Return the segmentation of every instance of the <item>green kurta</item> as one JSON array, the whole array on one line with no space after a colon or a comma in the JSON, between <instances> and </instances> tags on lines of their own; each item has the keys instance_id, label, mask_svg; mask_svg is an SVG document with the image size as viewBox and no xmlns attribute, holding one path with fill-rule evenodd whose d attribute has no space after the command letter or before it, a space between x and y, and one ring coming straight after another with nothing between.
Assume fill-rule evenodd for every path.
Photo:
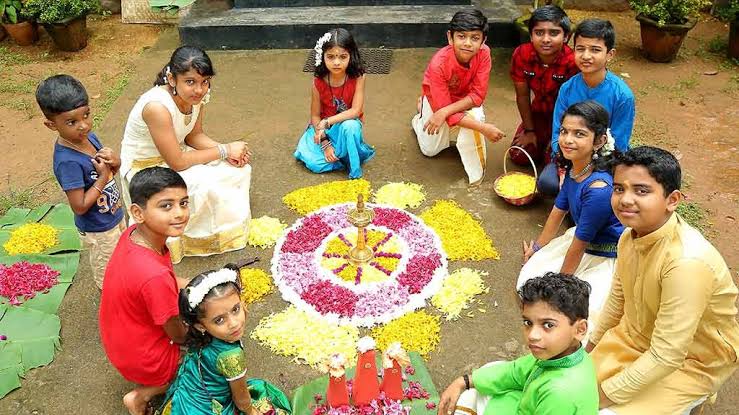
<instances>
[{"instance_id":1,"label":"green kurta","mask_svg":"<svg viewBox=\"0 0 739 415\"><path fill-rule=\"evenodd\" d=\"M530 354L510 362L477 369L471 374L475 389L482 395L492 396L485 409L484 415L516 414L521 415L594 415L598 413L599 398L594 367L591 359L582 347L574 353L556 360L539 360Z\"/></svg>"},{"instance_id":2,"label":"green kurta","mask_svg":"<svg viewBox=\"0 0 739 415\"><path fill-rule=\"evenodd\" d=\"M241 342L229 343L214 338L210 344L199 350L189 350L179 368L177 376L168 390L166 404L161 413L165 415L203 415L240 414L233 401L229 381L246 378L246 365ZM286 415L290 413L290 404L285 395L278 389L265 381L257 379L249 379L247 382L252 400L252 405L261 413L266 413L274 407L276 415Z\"/></svg>"}]
</instances>

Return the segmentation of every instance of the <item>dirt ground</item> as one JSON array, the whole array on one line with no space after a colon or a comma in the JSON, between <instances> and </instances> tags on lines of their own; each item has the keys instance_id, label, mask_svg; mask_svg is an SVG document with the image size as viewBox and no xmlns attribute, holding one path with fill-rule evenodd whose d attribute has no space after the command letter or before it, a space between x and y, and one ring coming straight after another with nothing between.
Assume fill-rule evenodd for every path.
<instances>
[{"instance_id":1,"label":"dirt ground","mask_svg":"<svg viewBox=\"0 0 739 415\"><path fill-rule=\"evenodd\" d=\"M501 253L501 260L451 264L450 269L468 266L488 271L491 292L480 297L490 312L442 325L441 342L427 363L440 390L455 376L490 360L509 359L525 352L520 338L519 317L512 288L520 266L520 239L536 237L552 203L544 200L523 208L509 207L492 193L492 179L502 172L501 161L505 143L489 146L488 180L477 190L468 191L456 152L450 149L431 161L419 154L409 123L425 65L434 49L396 50L391 74L369 76L367 87L366 135L379 154L365 168L366 177L377 187L388 181L408 180L426 185L428 200L421 210L437 199L453 198L483 220L483 225ZM638 25L630 13L598 13L612 20L618 32L618 56L611 69L625 77L636 95L638 116L634 140L665 147L679 154L686 173L685 190L690 200L707 209L706 230L737 277L739 250L736 245L739 192L738 129L739 69L711 51L718 49L728 30L723 23L706 18L691 32L678 59L670 64L654 64L640 57ZM177 43L176 32L157 27L124 25L111 18L89 22L92 35L88 48L77 54L54 52L47 35L34 47L20 49L7 40L0 42L0 62L12 61L0 84L0 192L33 188L36 199L60 201L64 198L51 173L51 135L43 126L32 96L34 85L44 76L64 71L82 79L92 98L93 113L108 113L96 129L105 144L118 149L128 111L169 57ZM292 149L308 118L310 76L299 72L305 59L305 51L252 51L244 52L211 52L217 73L205 128L217 140L247 139L253 149L252 216L271 215L291 223L298 217L279 202L282 195L298 187L346 178L343 173L313 176L291 158ZM98 413L125 414L119 400L129 386L106 361L97 335L98 295L84 258L77 278L60 310L63 349L51 365L29 372L21 387L0 401L0 413L17 414ZM507 73L511 50L494 50L495 61L485 114L511 136L518 121L514 92ZM275 355L248 338L246 345L251 375L271 379L288 391L319 374ZM272 251L249 248L243 251L204 259L187 258L175 268L179 275L192 275L228 261L258 255L261 269L268 269ZM739 375L735 375L723 388L716 405L706 409L705 414L733 414L739 402ZM277 292L250 307L249 325L252 329L261 318L286 307ZM573 12L576 21L588 14Z\"/></svg>"}]
</instances>

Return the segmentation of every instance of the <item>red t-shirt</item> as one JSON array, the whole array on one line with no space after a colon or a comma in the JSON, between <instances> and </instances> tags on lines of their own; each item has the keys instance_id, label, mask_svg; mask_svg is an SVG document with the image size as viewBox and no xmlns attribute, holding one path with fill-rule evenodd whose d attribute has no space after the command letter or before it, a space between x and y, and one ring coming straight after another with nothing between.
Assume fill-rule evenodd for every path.
<instances>
[{"instance_id":1,"label":"red t-shirt","mask_svg":"<svg viewBox=\"0 0 739 415\"><path fill-rule=\"evenodd\" d=\"M338 87L332 87L322 78L314 78L314 84L319 93L320 101L321 105L320 110L320 118L327 118L337 114L337 108L335 100L341 99L347 107L343 110L351 109L356 88L357 78L348 77L343 85ZM360 120L364 115L360 114Z\"/></svg>"},{"instance_id":2,"label":"red t-shirt","mask_svg":"<svg viewBox=\"0 0 739 415\"><path fill-rule=\"evenodd\" d=\"M109 261L105 274L99 314L99 327L103 346L110 361L127 380L141 385L152 386L164 385L173 379L177 370L180 353L178 344L172 344L162 326L172 317L178 315L178 290L169 252L160 255L131 241L130 235L136 224L127 229L121 237Z\"/></svg>"},{"instance_id":3,"label":"red t-shirt","mask_svg":"<svg viewBox=\"0 0 739 415\"><path fill-rule=\"evenodd\" d=\"M475 106L481 106L487 94L488 84L492 63L489 46L483 44L480 50L470 61L468 67L461 65L457 60L452 46L448 45L435 53L425 71L422 86L422 93L428 100L434 112L440 109L469 96L473 102ZM449 116L446 120L449 126L455 125L464 117L465 113L457 113Z\"/></svg>"},{"instance_id":4,"label":"red t-shirt","mask_svg":"<svg viewBox=\"0 0 739 415\"><path fill-rule=\"evenodd\" d=\"M562 84L579 72L574 59L574 54L571 48L566 44L551 64L542 63L531 42L520 45L514 52L511 60L510 78L516 83L526 82L534 95L531 105L531 111L549 114L553 113L559 90Z\"/></svg>"}]
</instances>

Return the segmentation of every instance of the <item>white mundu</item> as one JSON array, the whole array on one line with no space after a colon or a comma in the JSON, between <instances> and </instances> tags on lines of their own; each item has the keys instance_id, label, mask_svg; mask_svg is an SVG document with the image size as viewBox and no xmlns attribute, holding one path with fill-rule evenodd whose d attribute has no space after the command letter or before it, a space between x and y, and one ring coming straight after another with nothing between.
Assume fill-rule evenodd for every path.
<instances>
[{"instance_id":1,"label":"white mundu","mask_svg":"<svg viewBox=\"0 0 739 415\"><path fill-rule=\"evenodd\" d=\"M480 183L484 177L486 164L486 147L485 138L480 132L470 129L456 126L450 127L445 121L441 126L437 134L431 135L424 131L424 124L433 116L433 111L425 95L422 99L421 112L414 116L411 123L416 134L421 152L431 158L450 146L450 141L456 141L456 146L459 153L470 184L475 185ZM465 112L466 116L473 117L476 121L485 122L485 116L482 107L475 107Z\"/></svg>"}]
</instances>

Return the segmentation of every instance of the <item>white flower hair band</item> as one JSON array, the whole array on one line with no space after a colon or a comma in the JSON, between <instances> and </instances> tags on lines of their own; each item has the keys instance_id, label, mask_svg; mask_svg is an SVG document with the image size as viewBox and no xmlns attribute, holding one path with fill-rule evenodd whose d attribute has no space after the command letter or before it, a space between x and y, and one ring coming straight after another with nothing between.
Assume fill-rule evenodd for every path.
<instances>
[{"instance_id":1,"label":"white flower hair band","mask_svg":"<svg viewBox=\"0 0 739 415\"><path fill-rule=\"evenodd\" d=\"M165 75L163 76L163 80L165 83L165 84L169 83L168 78L168 77L171 73L170 66L168 65L165 69Z\"/></svg>"},{"instance_id":2,"label":"white flower hair band","mask_svg":"<svg viewBox=\"0 0 739 415\"><path fill-rule=\"evenodd\" d=\"M599 151L600 152L602 156L607 156L611 154L612 154L615 149L615 140L611 133L611 129L607 127L606 134L606 141Z\"/></svg>"},{"instance_id":3,"label":"white flower hair band","mask_svg":"<svg viewBox=\"0 0 739 415\"><path fill-rule=\"evenodd\" d=\"M327 32L318 39L314 48L315 54L315 65L316 67L320 66L322 60L323 45L331 39L331 32Z\"/></svg>"},{"instance_id":4,"label":"white flower hair band","mask_svg":"<svg viewBox=\"0 0 739 415\"><path fill-rule=\"evenodd\" d=\"M227 268L226 268L207 274L203 279L199 285L187 288L187 297L190 308L193 309L199 305L212 288L224 283L231 282L236 283L237 276L237 272Z\"/></svg>"}]
</instances>

